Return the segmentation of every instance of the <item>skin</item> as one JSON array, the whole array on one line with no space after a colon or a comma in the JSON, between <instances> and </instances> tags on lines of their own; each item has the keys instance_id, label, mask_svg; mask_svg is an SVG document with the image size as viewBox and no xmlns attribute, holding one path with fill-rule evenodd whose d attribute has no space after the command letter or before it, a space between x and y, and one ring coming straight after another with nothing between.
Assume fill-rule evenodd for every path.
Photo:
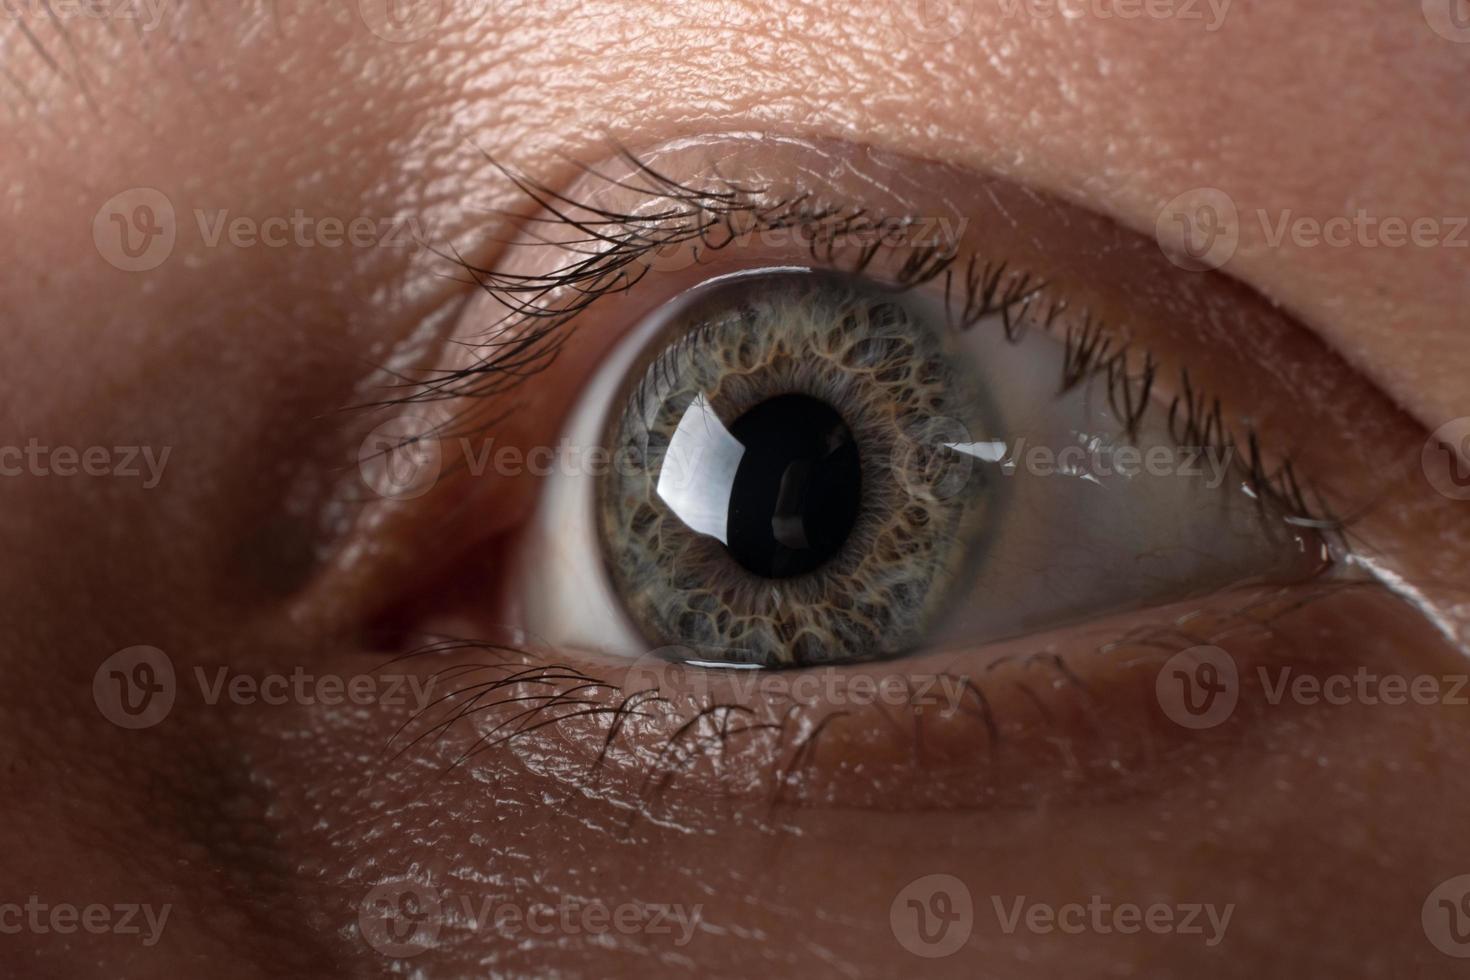
<instances>
[{"instance_id":1,"label":"skin","mask_svg":"<svg viewBox=\"0 0 1470 980\"><path fill-rule=\"evenodd\" d=\"M641 147L684 136L754 131L862 143L1019 181L1149 235L1165 202L1196 186L1225 189L1243 217L1229 272L1300 321L1290 354L1358 378L1329 397L1270 384L1248 390L1264 412L1350 422L1385 439L1313 462L1319 478L1349 485L1384 452L1412 464L1428 431L1468 412L1465 249L1271 244L1254 213L1442 217L1470 211L1470 126L1462 94L1470 47L1434 32L1418 10L1310 0L1230 8L1217 32L1195 20L1007 16L987 2L957 8L962 30L937 40L897 30L907 12L883 3L834 14L829 5L506 4L481 17L459 5L414 44L384 41L351 4L183 6L140 37L131 24L27 14L0 33L8 111L0 173L5 219L0 385L11 445L172 447L164 479L29 477L4 480L0 699L3 901L171 907L161 937L35 928L0 936L0 967L13 976L508 974L972 974L988 965L1007 976L1454 976L1460 965L1426 939L1419 909L1436 884L1468 871L1465 707L1255 707L1200 739L1187 738L1148 702L1159 657L1094 682L1116 692L1103 710L1062 698L1063 736L1011 717L1017 751L989 769L998 785L1036 784L1005 799L922 808L813 778L785 811L756 793L723 799L700 768L654 819L626 822L647 752L670 734L653 724L587 793L562 770L596 755L598 729L572 726L442 773L455 748L385 760L385 746L413 707L207 702L193 674L356 676L380 667L404 646L375 632L383 617L464 627L487 589L512 590L513 527L462 567L424 544L496 520L490 489L440 508L339 509L366 426L343 408L376 391L382 363L423 363L473 291L445 277L444 259L423 248L207 247L191 215L415 216L428 237L493 265L527 205L489 163L485 150L558 187L616 140ZM1462 672L1467 504L1441 498L1411 466L1391 471L1374 541L1427 606L1347 590L1275 619L1280 635L1231 647L1244 665L1287 662L1304 671ZM400 962L359 935L361 907L381 882L432 886L444 901L701 904L696 934L507 934L450 916L435 948ZM1236 908L1223 943L1188 935L1004 932L990 899L1086 903L1093 894L1135 904L1200 902ZM112 653L141 643L167 651L183 683L167 721L142 731L120 731L93 703L93 674ZM957 876L974 896L976 928L961 953L920 960L894 938L889 909L908 883L933 872ZM159 189L180 213L180 242L157 270L130 274L106 262L92 222L109 198L138 185ZM824 763L893 758L894 779L909 769L907 749L849 731L824 746ZM939 761L928 788L965 769L974 731L937 732ZM581 379L538 379L528 396L565 411ZM1064 774L1122 758L1133 778L1076 786ZM1031 639L1024 649L1097 648L1103 632ZM626 667L584 658L576 665L617 686ZM506 439L533 445L555 435L522 431Z\"/></svg>"}]
</instances>

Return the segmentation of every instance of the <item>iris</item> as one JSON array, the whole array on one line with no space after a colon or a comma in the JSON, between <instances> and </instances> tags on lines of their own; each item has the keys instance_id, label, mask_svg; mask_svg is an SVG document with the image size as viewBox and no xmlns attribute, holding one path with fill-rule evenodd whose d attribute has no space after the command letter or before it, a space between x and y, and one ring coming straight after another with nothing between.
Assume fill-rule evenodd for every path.
<instances>
[{"instance_id":1,"label":"iris","mask_svg":"<svg viewBox=\"0 0 1470 980\"><path fill-rule=\"evenodd\" d=\"M607 436L615 453L631 462L606 478L600 492L600 529L607 563L631 618L652 645L684 645L705 658L776 665L841 662L902 653L918 643L950 591L980 522L982 499L954 483L952 465L964 456L912 433L953 433L981 426L981 399L949 332L909 305L903 296L868 283L830 275L770 273L727 283L682 312L646 353ZM942 477L947 493L926 492Z\"/></svg>"}]
</instances>

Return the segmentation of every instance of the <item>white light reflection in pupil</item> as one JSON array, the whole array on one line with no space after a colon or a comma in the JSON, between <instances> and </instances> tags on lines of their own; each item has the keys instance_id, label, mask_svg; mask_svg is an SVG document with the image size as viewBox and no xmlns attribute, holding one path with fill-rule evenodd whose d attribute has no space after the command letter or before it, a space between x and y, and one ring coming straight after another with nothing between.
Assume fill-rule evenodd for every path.
<instances>
[{"instance_id":1,"label":"white light reflection in pupil","mask_svg":"<svg viewBox=\"0 0 1470 980\"><path fill-rule=\"evenodd\" d=\"M839 552L857 520L861 497L861 466L856 442L841 415L828 404L808 396L789 394L762 401L726 427L703 394L693 399L677 425L658 479L657 494L686 527L721 541L736 561L751 572L769 578L784 578L813 571Z\"/></svg>"},{"instance_id":2,"label":"white light reflection in pupil","mask_svg":"<svg viewBox=\"0 0 1470 980\"><path fill-rule=\"evenodd\" d=\"M726 544L731 491L745 448L728 431L703 394L698 394L677 424L658 478L657 493L675 515L693 531L710 536Z\"/></svg>"}]
</instances>

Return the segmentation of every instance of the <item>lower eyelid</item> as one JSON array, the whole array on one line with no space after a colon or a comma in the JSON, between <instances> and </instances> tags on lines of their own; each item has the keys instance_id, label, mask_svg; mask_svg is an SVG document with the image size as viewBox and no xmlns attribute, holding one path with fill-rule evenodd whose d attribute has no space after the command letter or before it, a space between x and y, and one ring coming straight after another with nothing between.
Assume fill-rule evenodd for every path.
<instances>
[{"instance_id":1,"label":"lower eyelid","mask_svg":"<svg viewBox=\"0 0 1470 980\"><path fill-rule=\"evenodd\" d=\"M931 654L857 667L751 673L693 667L649 657L630 664L570 651L529 650L515 656L472 649L466 656L479 667L447 669L436 704L411 720L395 741L411 757L433 752L453 764L504 773L508 756L537 775L593 794L623 811L630 825L644 819L696 828L734 808L764 820L782 808L878 810L993 809L1093 804L1161 791L1182 774L1205 777L1225 765L1252 765L1247 748L1287 736L1311 708L1271 698L1271 677L1323 677L1366 667L1380 674L1413 673L1443 647L1422 618L1375 583L1342 582L1269 590L1240 590L1199 602L968 653ZM1208 645L1224 653L1234 672L1237 699L1226 716L1201 728L1184 724L1160 688L1161 669Z\"/></svg>"}]
</instances>

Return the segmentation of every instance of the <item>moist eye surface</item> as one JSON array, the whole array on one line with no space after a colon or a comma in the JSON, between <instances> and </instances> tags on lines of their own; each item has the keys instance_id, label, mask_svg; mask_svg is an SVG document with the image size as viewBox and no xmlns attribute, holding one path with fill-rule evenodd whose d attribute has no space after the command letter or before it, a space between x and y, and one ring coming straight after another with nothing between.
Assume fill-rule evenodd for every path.
<instances>
[{"instance_id":1,"label":"moist eye surface","mask_svg":"<svg viewBox=\"0 0 1470 980\"><path fill-rule=\"evenodd\" d=\"M514 548L515 581L501 601L506 617L552 644L618 657L783 667L980 650L988 644L1256 584L1302 582L1333 570L1331 541L1287 517L1310 513L1280 457L1258 447L1251 419L1227 429L1216 390L1231 371L1201 372L1171 331L1197 317L1205 325L1232 311L1209 288L1172 289L1157 249L1108 227L1058 221L1057 205L1006 197L992 180L952 188L973 232L949 251L913 234L854 244L831 232L831 216L876 215L874 227L907 228L901 216L928 212L871 194L872 180L852 197L785 163L769 181L765 160L740 172L738 187L697 148L651 173L635 164L626 181L595 173L568 195L626 223L629 248L660 241L636 216L655 206L663 232L684 235L687 202L723 230L681 263L623 283L624 251L590 271L584 250L544 241L496 285L495 314L549 288L561 297L536 308L528 334L548 358L560 348L542 319L551 316L577 354L556 375L579 395L558 431L568 445L595 450L594 466L551 473ZM833 241L833 248L794 248L726 215L770 201L759 222L800 222L802 241ZM1078 236L1117 246L1105 271L1073 253ZM820 201L794 214L785 201Z\"/></svg>"},{"instance_id":2,"label":"moist eye surface","mask_svg":"<svg viewBox=\"0 0 1470 980\"><path fill-rule=\"evenodd\" d=\"M601 533L612 577L634 622L651 641L683 645L723 660L769 664L809 664L893 655L916 645L945 602L980 525L985 502L982 494L933 491L964 459L952 453L923 457L912 437L942 422L969 433L984 425L985 409L977 384L943 327L928 320L894 293L838 276L771 274L726 285L683 313L646 358L609 439L620 464L601 486Z\"/></svg>"}]
</instances>

